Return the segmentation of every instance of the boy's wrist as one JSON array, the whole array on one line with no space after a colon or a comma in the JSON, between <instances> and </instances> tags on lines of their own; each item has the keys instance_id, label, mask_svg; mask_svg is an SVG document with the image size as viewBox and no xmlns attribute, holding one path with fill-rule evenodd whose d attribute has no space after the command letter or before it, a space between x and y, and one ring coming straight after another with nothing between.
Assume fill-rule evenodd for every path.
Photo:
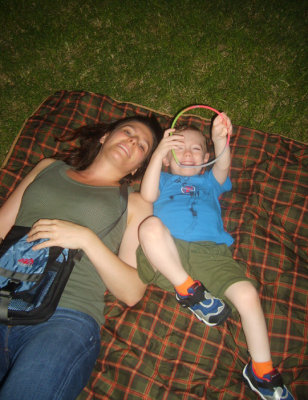
<instances>
[{"instance_id":1,"label":"boy's wrist","mask_svg":"<svg viewBox=\"0 0 308 400\"><path fill-rule=\"evenodd\" d=\"M153 153L151 161L157 163L155 162L160 163L162 164L163 160L163 158L159 152L155 153Z\"/></svg>"},{"instance_id":2,"label":"boy's wrist","mask_svg":"<svg viewBox=\"0 0 308 400\"><path fill-rule=\"evenodd\" d=\"M225 146L227 142L227 137L219 137L217 138L212 138L213 143L214 145L219 144L223 144Z\"/></svg>"}]
</instances>

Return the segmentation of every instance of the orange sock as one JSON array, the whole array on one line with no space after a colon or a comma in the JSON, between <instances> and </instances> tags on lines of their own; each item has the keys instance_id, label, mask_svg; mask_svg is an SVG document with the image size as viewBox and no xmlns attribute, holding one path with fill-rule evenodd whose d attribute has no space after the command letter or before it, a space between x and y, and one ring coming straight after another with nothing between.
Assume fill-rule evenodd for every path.
<instances>
[{"instance_id":1,"label":"orange sock","mask_svg":"<svg viewBox=\"0 0 308 400\"><path fill-rule=\"evenodd\" d=\"M259 378L261 378L266 374L273 370L273 364L271 360L266 362L256 362L252 360L252 366L255 373Z\"/></svg>"},{"instance_id":2,"label":"orange sock","mask_svg":"<svg viewBox=\"0 0 308 400\"><path fill-rule=\"evenodd\" d=\"M188 294L188 288L192 286L195 281L189 276L188 277L181 285L175 287L176 290L180 295L184 295L183 296Z\"/></svg>"}]
</instances>

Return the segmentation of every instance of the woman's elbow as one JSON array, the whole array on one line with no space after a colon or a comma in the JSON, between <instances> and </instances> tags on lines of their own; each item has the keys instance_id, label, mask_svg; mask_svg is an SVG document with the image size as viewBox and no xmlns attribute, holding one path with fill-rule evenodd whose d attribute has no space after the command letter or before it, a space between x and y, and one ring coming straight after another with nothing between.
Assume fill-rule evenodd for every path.
<instances>
[{"instance_id":1,"label":"woman's elbow","mask_svg":"<svg viewBox=\"0 0 308 400\"><path fill-rule=\"evenodd\" d=\"M136 305L143 297L147 286L145 284L141 284L139 288L131 291L132 292L127 293L123 299L124 303L129 307L132 307Z\"/></svg>"}]
</instances>

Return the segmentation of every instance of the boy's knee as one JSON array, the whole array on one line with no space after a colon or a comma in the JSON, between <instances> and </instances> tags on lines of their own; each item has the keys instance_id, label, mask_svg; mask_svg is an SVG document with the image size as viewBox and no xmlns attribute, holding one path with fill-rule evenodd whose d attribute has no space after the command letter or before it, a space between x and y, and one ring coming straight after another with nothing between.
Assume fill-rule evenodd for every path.
<instances>
[{"instance_id":1,"label":"boy's knee","mask_svg":"<svg viewBox=\"0 0 308 400\"><path fill-rule=\"evenodd\" d=\"M244 313L244 314L252 312L253 313L260 308L260 300L259 295L256 289L253 285L248 282L246 283L248 283L245 287L243 291L241 293L241 305L240 305L238 310L240 314Z\"/></svg>"},{"instance_id":2,"label":"boy's knee","mask_svg":"<svg viewBox=\"0 0 308 400\"><path fill-rule=\"evenodd\" d=\"M245 290L243 290L243 295L244 299L242 300L246 301L251 304L252 303L259 302L259 296L257 291L255 287L249 282L247 282L247 284L245 288Z\"/></svg>"},{"instance_id":3,"label":"boy's knee","mask_svg":"<svg viewBox=\"0 0 308 400\"><path fill-rule=\"evenodd\" d=\"M161 234L162 234L164 226L163 225L160 219L154 216L150 216L145 220L142 223L139 228L139 237L141 241L143 240L154 238L152 237L156 238Z\"/></svg>"},{"instance_id":4,"label":"boy's knee","mask_svg":"<svg viewBox=\"0 0 308 400\"><path fill-rule=\"evenodd\" d=\"M247 281L244 281L233 284L230 288L229 294L227 288L226 294L229 299L234 303L239 312L252 309L260 303L259 295L256 289L253 284ZM230 297L227 295L230 294Z\"/></svg>"}]
</instances>

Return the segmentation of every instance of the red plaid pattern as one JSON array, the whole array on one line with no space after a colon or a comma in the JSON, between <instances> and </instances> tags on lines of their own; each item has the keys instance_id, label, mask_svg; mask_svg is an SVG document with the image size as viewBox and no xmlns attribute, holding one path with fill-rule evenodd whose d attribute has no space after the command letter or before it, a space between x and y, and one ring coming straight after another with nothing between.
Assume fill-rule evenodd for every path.
<instances>
[{"instance_id":1,"label":"red plaid pattern","mask_svg":"<svg viewBox=\"0 0 308 400\"><path fill-rule=\"evenodd\" d=\"M305 399L307 391L307 236L308 226L307 217L308 157L307 146L292 140L235 125L231 142L233 191L222 196L221 203L225 226L235 239L233 250L234 256L243 266L248 276L257 282L268 327L274 364L283 375L285 382L297 400ZM179 307L173 295L150 285L143 300L134 308L128 308L106 293L106 323L102 330L102 342L101 353L88 385L78 399L108 399L181 400L204 399L208 400L255 399L255 394L242 383L242 370L249 357L238 313L234 311L231 318L221 327L209 328L199 322L185 310ZM156 115L164 129L171 125L171 117L135 104L116 101L107 96L85 92L60 91L49 97L26 122L0 172L0 199L2 203L23 176L43 157L49 157L64 149L64 145L54 139L64 131L71 131L81 125L113 120L133 114ZM210 121L191 115L183 115L180 120L199 126L208 136Z\"/></svg>"}]
</instances>

